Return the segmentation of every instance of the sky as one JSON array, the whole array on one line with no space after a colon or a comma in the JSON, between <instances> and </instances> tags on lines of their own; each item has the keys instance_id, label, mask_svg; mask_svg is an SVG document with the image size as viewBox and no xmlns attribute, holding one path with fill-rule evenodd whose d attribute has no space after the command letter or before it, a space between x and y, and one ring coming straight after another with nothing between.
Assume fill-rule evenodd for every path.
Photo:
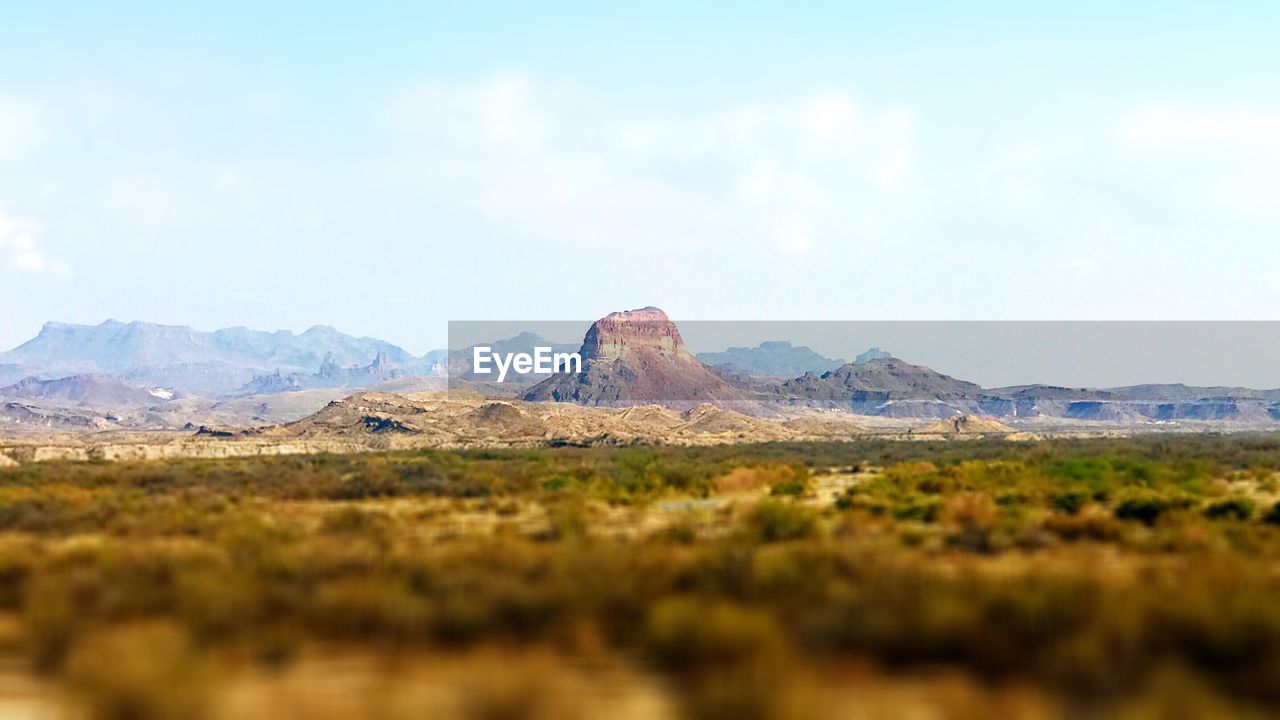
<instances>
[{"instance_id":1,"label":"sky","mask_svg":"<svg viewBox=\"0 0 1280 720\"><path fill-rule=\"evenodd\" d=\"M0 3L0 348L32 337L45 321L144 320L210 329L232 325L300 331L316 323L389 340L417 353L445 345L448 320L570 319L656 304L677 320L927 320L1280 319L1280 43L1280 4L1269 2L696 3L205 3Z\"/></svg>"}]
</instances>

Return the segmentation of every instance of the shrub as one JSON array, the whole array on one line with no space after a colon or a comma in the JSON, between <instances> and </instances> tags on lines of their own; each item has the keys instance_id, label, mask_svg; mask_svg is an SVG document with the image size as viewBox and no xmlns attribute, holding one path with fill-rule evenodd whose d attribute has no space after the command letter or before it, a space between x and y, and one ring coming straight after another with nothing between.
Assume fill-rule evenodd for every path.
<instances>
[{"instance_id":1,"label":"shrub","mask_svg":"<svg viewBox=\"0 0 1280 720\"><path fill-rule=\"evenodd\" d=\"M765 487L773 488L782 485L790 487L800 486L801 492L795 494L802 494L807 491L810 481L810 470L802 466L771 463L758 465L745 465L734 468L728 472L717 476L710 482L717 493L728 494L753 492ZM772 494L792 494L785 492Z\"/></svg>"},{"instance_id":2,"label":"shrub","mask_svg":"<svg viewBox=\"0 0 1280 720\"><path fill-rule=\"evenodd\" d=\"M734 665L779 652L784 643L780 629L771 617L760 612L747 609L725 602L703 601L684 598L673 598L659 602L650 612L645 633L645 644L648 654L663 669L678 672Z\"/></svg>"},{"instance_id":3,"label":"shrub","mask_svg":"<svg viewBox=\"0 0 1280 720\"><path fill-rule=\"evenodd\" d=\"M937 498L919 495L913 495L895 504L891 510L891 515L898 520L915 520L929 523L936 521L942 508L942 502Z\"/></svg>"},{"instance_id":4,"label":"shrub","mask_svg":"<svg viewBox=\"0 0 1280 720\"><path fill-rule=\"evenodd\" d=\"M941 519L945 522L959 527L963 529L974 528L988 529L994 526L998 518L998 512L994 503L989 496L983 494L963 493L954 496L947 501L942 511Z\"/></svg>"},{"instance_id":5,"label":"shrub","mask_svg":"<svg viewBox=\"0 0 1280 720\"><path fill-rule=\"evenodd\" d=\"M389 526L389 519L384 513L368 511L355 507L345 507L325 517L322 523L322 531L329 534L359 536L371 536L382 537Z\"/></svg>"},{"instance_id":6,"label":"shrub","mask_svg":"<svg viewBox=\"0 0 1280 720\"><path fill-rule=\"evenodd\" d=\"M774 484L769 494L776 497L780 496L801 497L808 493L808 488L806 483L798 480L791 480Z\"/></svg>"},{"instance_id":7,"label":"shrub","mask_svg":"<svg viewBox=\"0 0 1280 720\"><path fill-rule=\"evenodd\" d=\"M1056 494L1052 499L1051 503L1054 509L1069 514L1076 514L1089 502L1091 498L1089 493L1081 490L1071 490Z\"/></svg>"},{"instance_id":8,"label":"shrub","mask_svg":"<svg viewBox=\"0 0 1280 720\"><path fill-rule=\"evenodd\" d=\"M544 490L551 491L557 491L566 489L570 484L570 480L562 475L556 475L542 481L541 485Z\"/></svg>"},{"instance_id":9,"label":"shrub","mask_svg":"<svg viewBox=\"0 0 1280 720\"><path fill-rule=\"evenodd\" d=\"M1254 513L1254 503L1247 498L1235 497L1212 503L1204 511L1205 516L1211 519L1223 519L1248 520Z\"/></svg>"},{"instance_id":10,"label":"shrub","mask_svg":"<svg viewBox=\"0 0 1280 720\"><path fill-rule=\"evenodd\" d=\"M1116 517L1123 520L1138 520L1149 526L1154 524L1159 517L1171 511L1188 508L1196 504L1191 499L1179 496L1169 496L1148 494L1129 497L1118 504L1114 511Z\"/></svg>"},{"instance_id":11,"label":"shrub","mask_svg":"<svg viewBox=\"0 0 1280 720\"><path fill-rule=\"evenodd\" d=\"M939 469L933 462L923 461L906 462L893 465L885 469L883 474L885 479L905 487L916 487L923 482L935 479ZM931 491L941 491L941 486L935 487L931 485Z\"/></svg>"},{"instance_id":12,"label":"shrub","mask_svg":"<svg viewBox=\"0 0 1280 720\"><path fill-rule=\"evenodd\" d=\"M1123 523L1097 506L1093 506L1080 512L1072 514L1058 514L1048 517L1044 522L1044 528L1065 540L1091 540L1109 542L1121 539L1124 531Z\"/></svg>"},{"instance_id":13,"label":"shrub","mask_svg":"<svg viewBox=\"0 0 1280 720\"><path fill-rule=\"evenodd\" d=\"M992 539L999 520L998 510L991 498L985 494L969 493L962 493L953 496L947 500L940 512L940 520L950 527L950 532L947 539L950 544L979 552L988 552L994 549Z\"/></svg>"},{"instance_id":14,"label":"shrub","mask_svg":"<svg viewBox=\"0 0 1280 720\"><path fill-rule=\"evenodd\" d=\"M1263 521L1269 524L1280 525L1280 502L1278 502L1272 506L1262 518Z\"/></svg>"},{"instance_id":15,"label":"shrub","mask_svg":"<svg viewBox=\"0 0 1280 720\"><path fill-rule=\"evenodd\" d=\"M667 488L703 497L707 496L711 489L711 480L707 473L691 463L681 463L661 467L661 474L663 485Z\"/></svg>"},{"instance_id":16,"label":"shrub","mask_svg":"<svg viewBox=\"0 0 1280 720\"><path fill-rule=\"evenodd\" d=\"M814 536L818 529L818 517L816 512L809 508L791 503L778 501L766 501L758 504L749 517L749 524L755 535L764 542L779 542L802 539Z\"/></svg>"},{"instance_id":17,"label":"shrub","mask_svg":"<svg viewBox=\"0 0 1280 720\"><path fill-rule=\"evenodd\" d=\"M861 492L859 486L853 486L842 491L837 497L834 502L834 506L837 510L844 511L863 506L860 496Z\"/></svg>"}]
</instances>

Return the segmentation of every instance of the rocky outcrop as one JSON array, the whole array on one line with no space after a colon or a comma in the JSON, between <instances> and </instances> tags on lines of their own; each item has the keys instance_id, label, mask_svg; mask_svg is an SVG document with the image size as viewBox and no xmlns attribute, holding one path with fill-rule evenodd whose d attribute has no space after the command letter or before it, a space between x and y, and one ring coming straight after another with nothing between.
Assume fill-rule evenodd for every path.
<instances>
[{"instance_id":1,"label":"rocky outcrop","mask_svg":"<svg viewBox=\"0 0 1280 720\"><path fill-rule=\"evenodd\" d=\"M708 402L723 407L746 409L752 405L747 393L725 380L704 363L689 353L676 325L660 309L648 307L643 309L613 313L595 322L586 334L579 352L583 360L581 372L556 374L529 389L522 397L527 401L554 401L596 406L625 406L655 404L684 410Z\"/></svg>"},{"instance_id":2,"label":"rocky outcrop","mask_svg":"<svg viewBox=\"0 0 1280 720\"><path fill-rule=\"evenodd\" d=\"M879 347L873 347L858 355L853 362L855 364L864 364L874 360L887 359L894 357L889 353L880 349Z\"/></svg>"},{"instance_id":3,"label":"rocky outcrop","mask_svg":"<svg viewBox=\"0 0 1280 720\"><path fill-rule=\"evenodd\" d=\"M584 338L580 351L583 359L604 362L630 358L643 354L664 357L674 361L687 362L698 362L687 350L677 327L662 310L654 307L647 307L641 309L615 312L593 323Z\"/></svg>"},{"instance_id":4,"label":"rocky outcrop","mask_svg":"<svg viewBox=\"0 0 1280 720\"><path fill-rule=\"evenodd\" d=\"M326 355L316 373L294 373L284 374L278 369L273 372L256 376L240 390L240 395L262 395L313 389L334 388L362 389L406 377L406 371L394 367L387 354L379 350L370 364L363 366L339 367L332 352Z\"/></svg>"},{"instance_id":5,"label":"rocky outcrop","mask_svg":"<svg viewBox=\"0 0 1280 720\"><path fill-rule=\"evenodd\" d=\"M821 375L810 373L777 386L772 393L775 402L789 405L846 410L857 414L893 417L946 417L960 413L977 412L983 392L981 386L944 375L924 366L913 365L895 358L881 358L859 364L851 363Z\"/></svg>"},{"instance_id":6,"label":"rocky outcrop","mask_svg":"<svg viewBox=\"0 0 1280 720\"><path fill-rule=\"evenodd\" d=\"M1014 433L1014 429L993 419L974 415L960 415L939 421L915 432L923 434L962 435L984 435L993 434L1000 435Z\"/></svg>"},{"instance_id":7,"label":"rocky outcrop","mask_svg":"<svg viewBox=\"0 0 1280 720\"><path fill-rule=\"evenodd\" d=\"M231 428L202 425L195 431L195 435L207 437L232 437L238 432Z\"/></svg>"}]
</instances>

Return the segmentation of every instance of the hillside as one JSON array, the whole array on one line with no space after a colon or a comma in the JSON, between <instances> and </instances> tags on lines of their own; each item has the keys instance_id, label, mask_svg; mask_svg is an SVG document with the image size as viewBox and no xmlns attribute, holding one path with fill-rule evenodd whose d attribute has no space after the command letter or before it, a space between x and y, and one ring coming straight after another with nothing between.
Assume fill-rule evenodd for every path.
<instances>
[{"instance_id":1,"label":"hillside","mask_svg":"<svg viewBox=\"0 0 1280 720\"><path fill-rule=\"evenodd\" d=\"M851 363L821 375L811 373L780 384L771 393L773 400L782 404L847 410L859 414L898 417L946 417L961 412L975 412L983 389L976 384L956 379L923 366L913 365L892 357L875 359L864 363Z\"/></svg>"},{"instance_id":2,"label":"hillside","mask_svg":"<svg viewBox=\"0 0 1280 720\"><path fill-rule=\"evenodd\" d=\"M683 412L655 405L620 408L584 406L566 403L495 400L470 393L403 395L367 392L331 403L314 415L294 423L264 428L244 434L241 439L317 440L328 438L354 440L390 447L483 447L488 446L656 444L711 444L729 442L761 442L787 440L846 439L863 431L852 419L826 416L819 422L776 421L753 417L704 403Z\"/></svg>"},{"instance_id":3,"label":"hillside","mask_svg":"<svg viewBox=\"0 0 1280 720\"><path fill-rule=\"evenodd\" d=\"M103 375L76 375L52 380L43 380L33 377L27 378L15 384L0 389L0 399L29 400L39 400L59 404L81 404L98 406L159 404L174 399L174 392L159 388L143 388L125 382L113 376Z\"/></svg>"}]
</instances>

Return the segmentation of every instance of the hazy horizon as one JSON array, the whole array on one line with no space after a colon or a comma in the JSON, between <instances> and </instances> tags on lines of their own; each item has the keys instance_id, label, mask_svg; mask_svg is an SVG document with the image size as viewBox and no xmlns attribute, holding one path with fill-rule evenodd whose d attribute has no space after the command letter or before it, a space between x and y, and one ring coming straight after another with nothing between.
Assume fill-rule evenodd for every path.
<instances>
[{"instance_id":1,"label":"hazy horizon","mask_svg":"<svg viewBox=\"0 0 1280 720\"><path fill-rule=\"evenodd\" d=\"M752 348L769 341L786 341L847 362L874 346L900 359L991 388L1033 384L1102 388L1147 384L1183 384L1197 386L1234 386L1262 389L1280 388L1280 322L1260 321L711 321L673 319L692 353L718 352L735 347ZM394 337L361 336L325 323L306 328L271 329L242 324L234 326L265 333L287 332L297 336L315 327L327 327L349 335L389 342L419 357L444 349L457 350L530 332L555 343L578 344L594 320L489 320L481 321L450 321L448 342L421 352L406 347ZM228 329L191 327L200 333ZM112 318L91 327L113 321L124 325L132 322Z\"/></svg>"}]
</instances>

